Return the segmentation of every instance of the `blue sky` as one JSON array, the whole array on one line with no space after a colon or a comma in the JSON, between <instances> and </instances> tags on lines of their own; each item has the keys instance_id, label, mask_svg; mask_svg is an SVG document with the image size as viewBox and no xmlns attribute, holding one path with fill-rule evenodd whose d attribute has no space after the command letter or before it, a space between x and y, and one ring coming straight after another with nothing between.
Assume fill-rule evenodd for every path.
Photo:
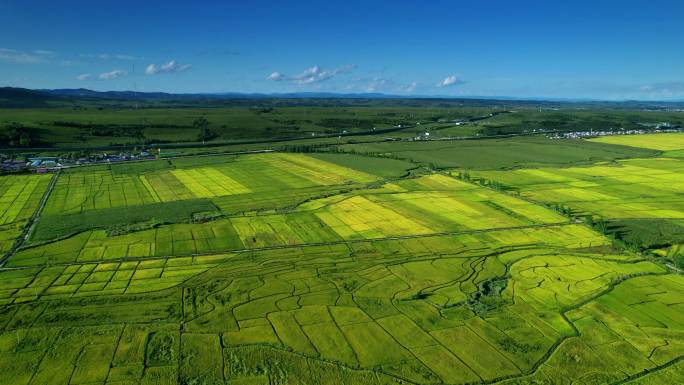
<instances>
[{"instance_id":1,"label":"blue sky","mask_svg":"<svg viewBox=\"0 0 684 385\"><path fill-rule=\"evenodd\" d=\"M624 99L684 99L684 2L672 0L628 1L566 1L544 0L448 1L437 0L355 1L231 1L199 2L192 6L186 1L29 1L3 0L0 4L0 85L34 88L77 88L179 92L375 92L412 95L492 96Z\"/></svg>"}]
</instances>

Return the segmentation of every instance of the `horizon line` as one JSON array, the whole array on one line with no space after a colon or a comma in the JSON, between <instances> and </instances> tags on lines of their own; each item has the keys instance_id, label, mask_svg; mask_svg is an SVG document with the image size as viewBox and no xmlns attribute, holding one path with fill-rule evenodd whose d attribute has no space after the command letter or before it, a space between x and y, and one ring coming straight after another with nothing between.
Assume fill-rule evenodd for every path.
<instances>
[{"instance_id":1,"label":"horizon line","mask_svg":"<svg viewBox=\"0 0 684 385\"><path fill-rule=\"evenodd\" d=\"M125 90L112 90L100 91L82 87L76 88L31 88L11 86L0 86L0 89L10 89L25 90L63 96L79 96L58 94L59 91L85 91L103 94L107 93L153 94L164 94L172 96L226 96L231 95L277 97L287 96L291 98L297 98L307 95L327 95L316 97L322 99L329 98L333 99L337 96L344 96L349 98L371 96L376 99L449 99L456 100L463 99L513 101L567 102L572 103L590 102L611 103L684 103L684 99L636 99L630 98L616 99L581 97L563 97L535 96L531 97L498 95L450 95L428 94L411 95L376 92L356 92L316 91L268 92L225 91L219 92L180 92Z\"/></svg>"}]
</instances>

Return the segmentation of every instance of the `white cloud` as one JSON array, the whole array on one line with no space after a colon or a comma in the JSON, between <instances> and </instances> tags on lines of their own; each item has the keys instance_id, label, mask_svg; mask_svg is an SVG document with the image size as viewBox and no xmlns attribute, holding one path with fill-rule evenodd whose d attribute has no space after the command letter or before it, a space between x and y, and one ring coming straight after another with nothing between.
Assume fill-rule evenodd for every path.
<instances>
[{"instance_id":1,"label":"white cloud","mask_svg":"<svg viewBox=\"0 0 684 385\"><path fill-rule=\"evenodd\" d=\"M345 89L349 91L359 91L371 93L413 93L420 85L418 82L414 81L407 83L396 80L391 77L378 76L370 77L360 77L354 76L346 86Z\"/></svg>"},{"instance_id":2,"label":"white cloud","mask_svg":"<svg viewBox=\"0 0 684 385\"><path fill-rule=\"evenodd\" d=\"M447 87L462 83L463 82L454 75L450 75L452 76L448 76L436 85L438 86L436 87Z\"/></svg>"},{"instance_id":3,"label":"white cloud","mask_svg":"<svg viewBox=\"0 0 684 385\"><path fill-rule=\"evenodd\" d=\"M414 81L409 84L402 86L398 89L403 92L410 93L414 92L418 85L417 82Z\"/></svg>"},{"instance_id":4,"label":"white cloud","mask_svg":"<svg viewBox=\"0 0 684 385\"><path fill-rule=\"evenodd\" d=\"M0 48L0 61L5 61L17 63L28 64L42 63L46 62L45 58L41 55L33 53L28 53L19 51L12 49Z\"/></svg>"},{"instance_id":5,"label":"white cloud","mask_svg":"<svg viewBox=\"0 0 684 385\"><path fill-rule=\"evenodd\" d=\"M85 81L90 80L93 78L92 75L93 74L85 73L77 76L77 79L81 81Z\"/></svg>"},{"instance_id":6,"label":"white cloud","mask_svg":"<svg viewBox=\"0 0 684 385\"><path fill-rule=\"evenodd\" d=\"M135 56L124 54L114 54L106 53L94 54L86 53L82 53L77 56L86 59L98 59L103 61L114 60L121 60L130 61L142 59Z\"/></svg>"},{"instance_id":7,"label":"white cloud","mask_svg":"<svg viewBox=\"0 0 684 385\"><path fill-rule=\"evenodd\" d=\"M339 74L348 73L352 71L356 68L355 64L350 66L345 66L341 67L331 70L324 70L318 66L314 66L309 68L299 75L294 77L294 80L299 84L305 84L316 83L328 80L334 77Z\"/></svg>"},{"instance_id":8,"label":"white cloud","mask_svg":"<svg viewBox=\"0 0 684 385\"><path fill-rule=\"evenodd\" d=\"M152 64L148 65L145 71L146 75L154 75L164 73L176 73L185 71L191 68L191 65L187 64L182 65L178 63L174 60L172 60L167 63L157 66L159 65Z\"/></svg>"},{"instance_id":9,"label":"white cloud","mask_svg":"<svg viewBox=\"0 0 684 385\"><path fill-rule=\"evenodd\" d=\"M633 95L629 98L643 98L645 97L649 99L665 99L680 98L684 97L684 82L678 81L670 81L672 82L667 82L646 84L638 87L638 95Z\"/></svg>"},{"instance_id":10,"label":"white cloud","mask_svg":"<svg viewBox=\"0 0 684 385\"><path fill-rule=\"evenodd\" d=\"M135 60L137 59L135 56L119 54L117 54L113 56L115 59L124 60Z\"/></svg>"},{"instance_id":11,"label":"white cloud","mask_svg":"<svg viewBox=\"0 0 684 385\"><path fill-rule=\"evenodd\" d=\"M112 70L112 71L104 73L102 73L97 77L101 80L111 80L126 76L129 74L125 71L121 70Z\"/></svg>"},{"instance_id":12,"label":"white cloud","mask_svg":"<svg viewBox=\"0 0 684 385\"><path fill-rule=\"evenodd\" d=\"M285 76L281 73L276 71L277 72L273 72L265 79L275 81L280 81L285 80Z\"/></svg>"},{"instance_id":13,"label":"white cloud","mask_svg":"<svg viewBox=\"0 0 684 385\"><path fill-rule=\"evenodd\" d=\"M51 63L63 66L72 66L80 63L73 58L108 60L124 60L129 61L140 59L130 55L118 54L110 54L104 53L96 55L92 54L66 55L51 50L43 49L37 49L29 51L21 51L13 49L4 48L0 48L0 61L5 61L24 64L45 63Z\"/></svg>"},{"instance_id":14,"label":"white cloud","mask_svg":"<svg viewBox=\"0 0 684 385\"><path fill-rule=\"evenodd\" d=\"M388 80L384 78L379 77L375 77L369 82L365 88L366 93L367 92L376 92L381 88L385 86L388 82Z\"/></svg>"},{"instance_id":15,"label":"white cloud","mask_svg":"<svg viewBox=\"0 0 684 385\"><path fill-rule=\"evenodd\" d=\"M270 74L266 79L274 81L285 81L294 83L300 85L305 85L319 83L333 78L338 75L352 72L356 67L356 65L352 65L342 66L334 69L328 70L315 65L294 76L287 76L277 71Z\"/></svg>"}]
</instances>

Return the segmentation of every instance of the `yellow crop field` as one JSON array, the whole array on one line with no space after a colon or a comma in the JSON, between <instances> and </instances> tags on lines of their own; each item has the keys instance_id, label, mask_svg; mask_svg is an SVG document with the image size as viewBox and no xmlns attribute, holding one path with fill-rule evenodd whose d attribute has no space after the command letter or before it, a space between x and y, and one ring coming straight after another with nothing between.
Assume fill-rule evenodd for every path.
<instances>
[{"instance_id":1,"label":"yellow crop field","mask_svg":"<svg viewBox=\"0 0 684 385\"><path fill-rule=\"evenodd\" d=\"M217 170L212 168L198 168L196 169L182 170L180 169L172 171L173 175L177 178L198 198L207 198L219 196L239 194L250 192L248 188L237 182L228 176Z\"/></svg>"},{"instance_id":2,"label":"yellow crop field","mask_svg":"<svg viewBox=\"0 0 684 385\"><path fill-rule=\"evenodd\" d=\"M50 175L18 175L16 176L0 176L0 254L7 252L13 245L21 233L30 217L35 214L39 206L39 203L45 192L52 176Z\"/></svg>"},{"instance_id":3,"label":"yellow crop field","mask_svg":"<svg viewBox=\"0 0 684 385\"><path fill-rule=\"evenodd\" d=\"M606 218L682 218L684 214L684 201L681 197L684 187L681 176L684 171L684 162L676 159L656 158L623 160L612 166L600 165L559 169L497 171L475 172L476 176L497 181L516 190L523 196L539 202L564 205L581 213L597 215ZM540 173L555 173L564 178L564 182L545 181L538 177Z\"/></svg>"},{"instance_id":4,"label":"yellow crop field","mask_svg":"<svg viewBox=\"0 0 684 385\"><path fill-rule=\"evenodd\" d=\"M10 177L4 176L0 177L0 225L9 224L18 220L26 219L37 208L38 202L51 177L48 175L21 175L23 176Z\"/></svg>"},{"instance_id":5,"label":"yellow crop field","mask_svg":"<svg viewBox=\"0 0 684 385\"><path fill-rule=\"evenodd\" d=\"M255 192L264 191L281 191L288 188L293 189L309 188L315 186L338 185L353 183L365 183L375 181L378 177L301 154L273 153L275 154L258 154L247 157L240 157L228 163L212 165L213 168L217 169L244 186Z\"/></svg>"},{"instance_id":6,"label":"yellow crop field","mask_svg":"<svg viewBox=\"0 0 684 385\"><path fill-rule=\"evenodd\" d=\"M387 236L414 234L426 234L434 231L381 205L375 203L361 196L354 196L322 209L322 213L315 213L322 221L342 237L357 238L379 238Z\"/></svg>"},{"instance_id":7,"label":"yellow crop field","mask_svg":"<svg viewBox=\"0 0 684 385\"><path fill-rule=\"evenodd\" d=\"M684 134L680 133L659 133L657 134L629 135L616 135L590 139L592 141L596 142L638 147L664 151L684 149Z\"/></svg>"},{"instance_id":8,"label":"yellow crop field","mask_svg":"<svg viewBox=\"0 0 684 385\"><path fill-rule=\"evenodd\" d=\"M468 185L469 190L462 186L465 182L456 181L457 183L432 184L433 188L441 186L439 191L425 191L367 194L366 198L380 205L387 207L436 231L451 231L461 229L477 229L521 226L536 223L553 223L566 222L566 218L552 211L506 194L477 187L473 185ZM425 177L415 180L415 184L422 184L425 179L429 185L432 177ZM443 178L454 179L443 176Z\"/></svg>"},{"instance_id":9,"label":"yellow crop field","mask_svg":"<svg viewBox=\"0 0 684 385\"><path fill-rule=\"evenodd\" d=\"M378 179L377 177L358 171L336 165L325 161L299 154L278 154L268 155L263 158L271 166L284 171L293 173L316 184L330 185L337 184L343 184L353 182L370 182Z\"/></svg>"},{"instance_id":10,"label":"yellow crop field","mask_svg":"<svg viewBox=\"0 0 684 385\"><path fill-rule=\"evenodd\" d=\"M433 174L422 177L416 181L416 184L429 190L444 191L464 191L477 189L476 186L442 174Z\"/></svg>"},{"instance_id":11,"label":"yellow crop field","mask_svg":"<svg viewBox=\"0 0 684 385\"><path fill-rule=\"evenodd\" d=\"M534 178L548 183L559 182L569 182L571 179L556 172L550 170L530 169L525 169L518 172L526 176L530 176Z\"/></svg>"}]
</instances>

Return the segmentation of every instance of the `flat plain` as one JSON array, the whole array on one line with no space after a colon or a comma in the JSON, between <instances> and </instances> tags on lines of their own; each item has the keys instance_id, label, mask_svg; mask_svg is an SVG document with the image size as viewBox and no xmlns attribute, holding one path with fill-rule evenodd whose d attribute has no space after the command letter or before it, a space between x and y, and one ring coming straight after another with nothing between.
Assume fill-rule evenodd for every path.
<instances>
[{"instance_id":1,"label":"flat plain","mask_svg":"<svg viewBox=\"0 0 684 385\"><path fill-rule=\"evenodd\" d=\"M588 144L586 151L600 153L597 160L583 153L541 168L528 168L547 161L553 148L523 160L529 167L502 171L501 160L474 170L464 168L437 170L403 159L336 153L275 153L174 158L129 165L104 165L66 169L53 176L4 176L0 181L1 222L21 231L30 219L38 220L26 240L7 252L0 278L0 383L13 385L276 384L668 384L684 382L684 278L669 266L669 255L644 254L621 247L609 233L579 218L684 220L681 179L684 163L678 159L608 144ZM12 246L19 236L16 232L7 237Z\"/></svg>"}]
</instances>

